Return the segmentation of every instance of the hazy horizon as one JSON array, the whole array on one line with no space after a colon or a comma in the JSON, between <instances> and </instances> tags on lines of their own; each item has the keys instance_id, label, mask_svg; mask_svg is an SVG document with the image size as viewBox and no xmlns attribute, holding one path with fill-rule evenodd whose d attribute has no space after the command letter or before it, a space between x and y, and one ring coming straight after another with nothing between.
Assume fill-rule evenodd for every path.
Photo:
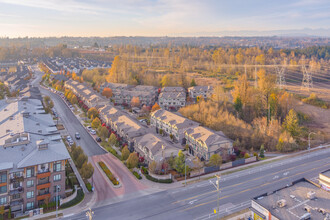
<instances>
[{"instance_id":1,"label":"hazy horizon","mask_svg":"<svg viewBox=\"0 0 330 220\"><path fill-rule=\"evenodd\" d=\"M320 35L317 31L314 35L329 36L330 28L330 2L326 0L296 0L288 2L283 0L266 2L261 0L243 1L245 0L225 1L208 0L204 1L192 0L124 0L120 1L90 0L79 1L75 0L51 0L47 1L37 0L0 0L0 37L59 37L63 36L84 37L141 36L219 36L223 32L227 33L234 32L252 32L297 31L301 34L306 34L303 30L312 29L308 35L313 35L313 30L325 29Z\"/></svg>"}]
</instances>

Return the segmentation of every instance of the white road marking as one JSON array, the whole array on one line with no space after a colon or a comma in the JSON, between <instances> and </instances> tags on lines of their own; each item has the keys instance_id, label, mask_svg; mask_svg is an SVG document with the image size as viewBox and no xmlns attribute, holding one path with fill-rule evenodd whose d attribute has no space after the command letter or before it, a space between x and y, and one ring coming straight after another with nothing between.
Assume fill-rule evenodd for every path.
<instances>
[{"instance_id":1,"label":"white road marking","mask_svg":"<svg viewBox=\"0 0 330 220\"><path fill-rule=\"evenodd\" d=\"M195 203L193 202L195 202L199 199L197 199L189 201L190 206L191 205Z\"/></svg>"}]
</instances>

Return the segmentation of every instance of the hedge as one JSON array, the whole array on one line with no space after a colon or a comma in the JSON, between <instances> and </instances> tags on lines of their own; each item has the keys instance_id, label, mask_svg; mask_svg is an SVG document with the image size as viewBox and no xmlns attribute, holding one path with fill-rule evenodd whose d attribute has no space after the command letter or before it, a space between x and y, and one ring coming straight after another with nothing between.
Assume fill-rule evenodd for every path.
<instances>
[{"instance_id":1,"label":"hedge","mask_svg":"<svg viewBox=\"0 0 330 220\"><path fill-rule=\"evenodd\" d=\"M118 185L119 183L109 169L104 162L100 161L102 162L98 162L98 163L111 182L115 185Z\"/></svg>"},{"instance_id":2,"label":"hedge","mask_svg":"<svg viewBox=\"0 0 330 220\"><path fill-rule=\"evenodd\" d=\"M143 178L135 171L131 172L135 175L133 176L137 176L135 177L140 180L141 179Z\"/></svg>"},{"instance_id":3,"label":"hedge","mask_svg":"<svg viewBox=\"0 0 330 220\"><path fill-rule=\"evenodd\" d=\"M174 181L171 179L163 179L165 180L161 179L157 179L153 177L148 174L145 174L146 178L151 181L161 183L171 183Z\"/></svg>"},{"instance_id":4,"label":"hedge","mask_svg":"<svg viewBox=\"0 0 330 220\"><path fill-rule=\"evenodd\" d=\"M92 186L89 182L85 184L87 189L88 189L89 192L92 192Z\"/></svg>"},{"instance_id":5,"label":"hedge","mask_svg":"<svg viewBox=\"0 0 330 220\"><path fill-rule=\"evenodd\" d=\"M77 194L77 196L72 200L66 203L62 204L60 208L68 208L73 206L81 202L84 198L84 194L82 190L80 189L78 189Z\"/></svg>"}]
</instances>

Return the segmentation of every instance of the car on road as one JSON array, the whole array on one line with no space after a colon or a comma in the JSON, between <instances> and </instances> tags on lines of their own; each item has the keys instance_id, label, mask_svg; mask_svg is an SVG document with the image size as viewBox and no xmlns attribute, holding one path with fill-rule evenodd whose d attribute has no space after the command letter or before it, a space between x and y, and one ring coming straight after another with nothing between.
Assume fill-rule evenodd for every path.
<instances>
[{"instance_id":1,"label":"car on road","mask_svg":"<svg viewBox=\"0 0 330 220\"><path fill-rule=\"evenodd\" d=\"M80 135L79 132L76 132L75 134L75 138L78 139L80 139Z\"/></svg>"},{"instance_id":2,"label":"car on road","mask_svg":"<svg viewBox=\"0 0 330 220\"><path fill-rule=\"evenodd\" d=\"M94 135L96 134L96 131L93 129L91 129L90 132L93 136Z\"/></svg>"},{"instance_id":3,"label":"car on road","mask_svg":"<svg viewBox=\"0 0 330 220\"><path fill-rule=\"evenodd\" d=\"M96 137L96 141L99 142L101 142L102 141L100 137Z\"/></svg>"}]
</instances>

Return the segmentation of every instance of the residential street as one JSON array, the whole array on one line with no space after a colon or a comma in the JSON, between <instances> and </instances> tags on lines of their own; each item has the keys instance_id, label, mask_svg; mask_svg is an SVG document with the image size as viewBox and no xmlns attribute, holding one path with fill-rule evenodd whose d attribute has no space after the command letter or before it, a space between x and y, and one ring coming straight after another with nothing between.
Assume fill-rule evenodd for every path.
<instances>
[{"instance_id":1,"label":"residential street","mask_svg":"<svg viewBox=\"0 0 330 220\"><path fill-rule=\"evenodd\" d=\"M324 149L305 155L287 159L227 175L222 176L221 184L220 205L220 215L223 216L247 207L250 205L250 199L254 197L262 194L285 186L293 181L303 177L314 180L320 172L330 168L330 149ZM217 194L213 185L207 180L201 182L182 187L161 192L101 207L94 208L94 219L105 219L109 218L114 219L208 219L210 217L214 219L216 215L213 212L217 205ZM67 219L85 219L85 212L68 217ZM210 180L215 182L214 178Z\"/></svg>"}]
</instances>

